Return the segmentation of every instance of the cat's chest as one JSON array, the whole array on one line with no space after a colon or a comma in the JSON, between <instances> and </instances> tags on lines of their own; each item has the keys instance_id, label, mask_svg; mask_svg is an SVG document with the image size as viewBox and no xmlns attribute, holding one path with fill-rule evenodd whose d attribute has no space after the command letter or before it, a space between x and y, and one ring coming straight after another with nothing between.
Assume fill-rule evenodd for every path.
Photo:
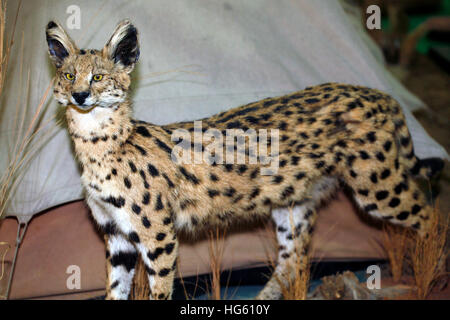
<instances>
[{"instance_id":1,"label":"cat's chest","mask_svg":"<svg viewBox=\"0 0 450 320\"><path fill-rule=\"evenodd\" d=\"M119 173L114 169L104 167L100 167L95 164L90 165L85 165L81 177L81 181L87 196L88 196L94 199L98 202L105 202L105 200L112 196L119 197L123 192L122 188L118 185L117 181Z\"/></svg>"}]
</instances>

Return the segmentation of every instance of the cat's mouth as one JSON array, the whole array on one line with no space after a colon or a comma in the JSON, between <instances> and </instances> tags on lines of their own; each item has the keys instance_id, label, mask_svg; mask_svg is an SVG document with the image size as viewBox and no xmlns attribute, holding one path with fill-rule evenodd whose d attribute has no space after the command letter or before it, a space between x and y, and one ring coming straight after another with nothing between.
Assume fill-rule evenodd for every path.
<instances>
[{"instance_id":1,"label":"cat's mouth","mask_svg":"<svg viewBox=\"0 0 450 320\"><path fill-rule=\"evenodd\" d=\"M97 106L95 105L88 105L82 104L84 105L74 104L73 103L69 105L73 107L83 113L87 113L89 112Z\"/></svg>"}]
</instances>

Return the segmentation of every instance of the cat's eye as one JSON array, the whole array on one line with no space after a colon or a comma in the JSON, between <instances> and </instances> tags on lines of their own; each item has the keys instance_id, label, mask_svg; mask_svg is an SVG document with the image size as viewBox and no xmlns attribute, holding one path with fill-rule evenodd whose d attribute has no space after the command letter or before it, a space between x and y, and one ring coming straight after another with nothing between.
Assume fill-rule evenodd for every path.
<instances>
[{"instance_id":1,"label":"cat's eye","mask_svg":"<svg viewBox=\"0 0 450 320\"><path fill-rule=\"evenodd\" d=\"M71 81L75 79L75 76L74 75L70 73L66 73L65 75L66 79L70 80Z\"/></svg>"},{"instance_id":2,"label":"cat's eye","mask_svg":"<svg viewBox=\"0 0 450 320\"><path fill-rule=\"evenodd\" d=\"M103 75L97 74L93 76L93 80L96 81L101 81L103 77Z\"/></svg>"}]
</instances>

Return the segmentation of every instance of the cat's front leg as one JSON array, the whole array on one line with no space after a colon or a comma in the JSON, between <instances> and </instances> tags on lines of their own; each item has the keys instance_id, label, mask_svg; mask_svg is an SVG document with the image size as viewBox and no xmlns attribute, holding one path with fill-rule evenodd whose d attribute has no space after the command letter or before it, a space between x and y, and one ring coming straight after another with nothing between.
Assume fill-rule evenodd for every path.
<instances>
[{"instance_id":1,"label":"cat's front leg","mask_svg":"<svg viewBox=\"0 0 450 320\"><path fill-rule=\"evenodd\" d=\"M178 251L178 242L172 219L172 215L164 209L156 211L142 212L142 221L141 225L136 225L135 234L132 238L133 243L138 251L144 263L148 279L150 291L149 298L156 300L166 300L172 298L173 282L174 282Z\"/></svg>"},{"instance_id":2,"label":"cat's front leg","mask_svg":"<svg viewBox=\"0 0 450 320\"><path fill-rule=\"evenodd\" d=\"M107 268L106 291L106 300L122 300L129 299L130 292L135 271L138 254L133 244L121 234L117 233L105 235L107 258L106 266Z\"/></svg>"},{"instance_id":3,"label":"cat's front leg","mask_svg":"<svg viewBox=\"0 0 450 320\"><path fill-rule=\"evenodd\" d=\"M87 203L91 210L92 215L105 234L106 258L106 300L119 300L128 299L129 297L136 265L138 254L132 242L120 232L114 223L112 218L105 207L94 199L87 197Z\"/></svg>"}]
</instances>

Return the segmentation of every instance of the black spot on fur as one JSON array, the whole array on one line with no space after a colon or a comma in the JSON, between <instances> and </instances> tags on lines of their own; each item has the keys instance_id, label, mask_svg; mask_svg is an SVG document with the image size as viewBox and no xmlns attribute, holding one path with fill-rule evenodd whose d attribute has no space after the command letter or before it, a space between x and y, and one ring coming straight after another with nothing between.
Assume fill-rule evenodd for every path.
<instances>
[{"instance_id":1,"label":"black spot on fur","mask_svg":"<svg viewBox=\"0 0 450 320\"><path fill-rule=\"evenodd\" d=\"M377 152L376 154L376 158L381 162L384 162L385 161L385 157L383 153L381 152Z\"/></svg>"},{"instance_id":2,"label":"black spot on fur","mask_svg":"<svg viewBox=\"0 0 450 320\"><path fill-rule=\"evenodd\" d=\"M283 200L289 197L294 194L295 190L294 190L293 186L289 186L287 187L282 191L281 195L281 199L283 199Z\"/></svg>"},{"instance_id":3,"label":"black spot on fur","mask_svg":"<svg viewBox=\"0 0 450 320\"><path fill-rule=\"evenodd\" d=\"M250 200L256 197L260 194L260 190L261 191L259 187L255 187L252 191L249 198Z\"/></svg>"},{"instance_id":4,"label":"black spot on fur","mask_svg":"<svg viewBox=\"0 0 450 320\"><path fill-rule=\"evenodd\" d=\"M139 145L131 143L130 141L125 142L131 145L138 150L141 154L141 155L146 156L147 154L146 150Z\"/></svg>"},{"instance_id":5,"label":"black spot on fur","mask_svg":"<svg viewBox=\"0 0 450 320\"><path fill-rule=\"evenodd\" d=\"M370 142L372 143L376 141L376 133L372 131L373 132L369 132L366 136L369 141Z\"/></svg>"},{"instance_id":6,"label":"black spot on fur","mask_svg":"<svg viewBox=\"0 0 450 320\"><path fill-rule=\"evenodd\" d=\"M145 267L147 274L153 276L151 275L156 275L156 271L150 267L149 267L146 265Z\"/></svg>"},{"instance_id":7,"label":"black spot on fur","mask_svg":"<svg viewBox=\"0 0 450 320\"><path fill-rule=\"evenodd\" d=\"M302 178L306 177L306 173L304 172L298 172L295 176L296 179L299 180L304 179Z\"/></svg>"},{"instance_id":8,"label":"black spot on fur","mask_svg":"<svg viewBox=\"0 0 450 320\"><path fill-rule=\"evenodd\" d=\"M400 203L400 199L399 199L395 197L394 198L393 197L389 203L389 206L393 208L397 207Z\"/></svg>"},{"instance_id":9,"label":"black spot on fur","mask_svg":"<svg viewBox=\"0 0 450 320\"><path fill-rule=\"evenodd\" d=\"M356 192L359 192L357 193L364 196L368 196L369 192L369 190L365 189L360 189Z\"/></svg>"},{"instance_id":10,"label":"black spot on fur","mask_svg":"<svg viewBox=\"0 0 450 320\"><path fill-rule=\"evenodd\" d=\"M130 189L132 185L130 181L126 176L124 179L124 183L127 188Z\"/></svg>"},{"instance_id":11,"label":"black spot on fur","mask_svg":"<svg viewBox=\"0 0 450 320\"><path fill-rule=\"evenodd\" d=\"M220 194L219 191L212 189L208 189L208 196L211 198L213 198L219 195Z\"/></svg>"},{"instance_id":12,"label":"black spot on fur","mask_svg":"<svg viewBox=\"0 0 450 320\"><path fill-rule=\"evenodd\" d=\"M305 102L309 104L312 104L317 103L321 100L314 98L310 98L312 99L305 99Z\"/></svg>"},{"instance_id":13,"label":"black spot on fur","mask_svg":"<svg viewBox=\"0 0 450 320\"><path fill-rule=\"evenodd\" d=\"M403 221L407 219L410 213L407 211L403 211L399 213L396 217L396 219L401 220L399 221Z\"/></svg>"},{"instance_id":14,"label":"black spot on fur","mask_svg":"<svg viewBox=\"0 0 450 320\"><path fill-rule=\"evenodd\" d=\"M188 172L185 168L180 166L179 169L179 170L186 179L196 185L198 185L200 182L198 178L193 174Z\"/></svg>"},{"instance_id":15,"label":"black spot on fur","mask_svg":"<svg viewBox=\"0 0 450 320\"><path fill-rule=\"evenodd\" d=\"M380 174L381 179L385 179L390 176L391 172L390 169L386 169L382 171L381 176Z\"/></svg>"},{"instance_id":16,"label":"black spot on fur","mask_svg":"<svg viewBox=\"0 0 450 320\"><path fill-rule=\"evenodd\" d=\"M383 147L386 152L389 152L390 148L391 150L392 142L388 140L384 143Z\"/></svg>"},{"instance_id":17,"label":"black spot on fur","mask_svg":"<svg viewBox=\"0 0 450 320\"><path fill-rule=\"evenodd\" d=\"M157 247L153 252L149 250L149 252L147 254L148 258L152 261L156 260L160 255L164 253L164 249L160 247Z\"/></svg>"},{"instance_id":18,"label":"black spot on fur","mask_svg":"<svg viewBox=\"0 0 450 320\"><path fill-rule=\"evenodd\" d=\"M151 224L147 217L145 215L142 219L142 223L144 227L148 229L149 227L150 229Z\"/></svg>"},{"instance_id":19,"label":"black spot on fur","mask_svg":"<svg viewBox=\"0 0 450 320\"><path fill-rule=\"evenodd\" d=\"M131 232L128 236L129 240L132 242L136 243L140 243L140 239L137 233L133 231L134 232Z\"/></svg>"},{"instance_id":20,"label":"black spot on fur","mask_svg":"<svg viewBox=\"0 0 450 320\"><path fill-rule=\"evenodd\" d=\"M109 203L118 208L120 208L124 206L125 204L125 200L124 198L119 196L120 197L116 197L118 198L111 196L107 198L102 198L102 201Z\"/></svg>"},{"instance_id":21,"label":"black spot on fur","mask_svg":"<svg viewBox=\"0 0 450 320\"><path fill-rule=\"evenodd\" d=\"M142 204L147 205L150 203L150 194L149 192L145 192L142 199Z\"/></svg>"},{"instance_id":22,"label":"black spot on fur","mask_svg":"<svg viewBox=\"0 0 450 320\"><path fill-rule=\"evenodd\" d=\"M412 207L411 212L414 216L415 215L423 208L419 205L416 204Z\"/></svg>"},{"instance_id":23,"label":"black spot on fur","mask_svg":"<svg viewBox=\"0 0 450 320\"><path fill-rule=\"evenodd\" d=\"M175 186L173 182L171 180L167 175L163 173L162 175L166 181L168 185L169 188L174 188Z\"/></svg>"},{"instance_id":24,"label":"black spot on fur","mask_svg":"<svg viewBox=\"0 0 450 320\"><path fill-rule=\"evenodd\" d=\"M148 173L149 171L150 175L154 177L159 176L159 172L157 168L151 164L149 163L148 163L147 167L148 169Z\"/></svg>"},{"instance_id":25,"label":"black spot on fur","mask_svg":"<svg viewBox=\"0 0 450 320\"><path fill-rule=\"evenodd\" d=\"M375 210L379 209L378 208L377 204L373 203L373 204L366 205L364 208L365 211L368 212Z\"/></svg>"},{"instance_id":26,"label":"black spot on fur","mask_svg":"<svg viewBox=\"0 0 450 320\"><path fill-rule=\"evenodd\" d=\"M381 190L383 191L377 191L375 195L377 200L382 200L386 199L389 195L389 192L385 190Z\"/></svg>"},{"instance_id":27,"label":"black spot on fur","mask_svg":"<svg viewBox=\"0 0 450 320\"><path fill-rule=\"evenodd\" d=\"M168 275L169 274L171 270L167 268L164 268L160 270L158 274L160 277L164 277Z\"/></svg>"},{"instance_id":28,"label":"black spot on fur","mask_svg":"<svg viewBox=\"0 0 450 320\"><path fill-rule=\"evenodd\" d=\"M370 177L370 179L372 182L372 183L376 184L378 182L377 173L375 172L373 172Z\"/></svg>"},{"instance_id":29,"label":"black spot on fur","mask_svg":"<svg viewBox=\"0 0 450 320\"><path fill-rule=\"evenodd\" d=\"M147 137L151 137L151 135L147 129L143 126L138 126L136 129L136 133L140 134L142 136Z\"/></svg>"},{"instance_id":30,"label":"black spot on fur","mask_svg":"<svg viewBox=\"0 0 450 320\"><path fill-rule=\"evenodd\" d=\"M394 187L394 191L397 195L400 194L406 185L402 182L400 183Z\"/></svg>"},{"instance_id":31,"label":"black spot on fur","mask_svg":"<svg viewBox=\"0 0 450 320\"><path fill-rule=\"evenodd\" d=\"M169 147L163 142L157 138L155 138L155 141L159 148L160 148L165 151L170 155L171 155L172 149Z\"/></svg>"},{"instance_id":32,"label":"black spot on fur","mask_svg":"<svg viewBox=\"0 0 450 320\"><path fill-rule=\"evenodd\" d=\"M110 289L113 289L117 287L119 283L119 281L117 280L115 281L111 284Z\"/></svg>"},{"instance_id":33,"label":"black spot on fur","mask_svg":"<svg viewBox=\"0 0 450 320\"><path fill-rule=\"evenodd\" d=\"M224 167L227 172L231 172L233 169L233 165L231 164L224 164Z\"/></svg>"},{"instance_id":34,"label":"black spot on fur","mask_svg":"<svg viewBox=\"0 0 450 320\"><path fill-rule=\"evenodd\" d=\"M135 252L119 252L113 255L112 256L110 262L112 267L123 266L124 266L128 273L129 272L135 268L136 263L137 259L137 253Z\"/></svg>"},{"instance_id":35,"label":"black spot on fur","mask_svg":"<svg viewBox=\"0 0 450 320\"><path fill-rule=\"evenodd\" d=\"M133 204L132 207L132 211L137 214L140 214L141 210L141 207L136 204Z\"/></svg>"},{"instance_id":36,"label":"black spot on fur","mask_svg":"<svg viewBox=\"0 0 450 320\"><path fill-rule=\"evenodd\" d=\"M298 163L300 159L301 158L297 156L293 156L292 155L291 160L292 165L298 165Z\"/></svg>"},{"instance_id":37,"label":"black spot on fur","mask_svg":"<svg viewBox=\"0 0 450 320\"><path fill-rule=\"evenodd\" d=\"M165 208L164 207L164 206L161 199L161 194L158 194L155 207L155 211L159 211Z\"/></svg>"},{"instance_id":38,"label":"black spot on fur","mask_svg":"<svg viewBox=\"0 0 450 320\"><path fill-rule=\"evenodd\" d=\"M321 134L323 133L323 129L319 128L320 129L315 130L313 133L315 137L317 137Z\"/></svg>"},{"instance_id":39,"label":"black spot on fur","mask_svg":"<svg viewBox=\"0 0 450 320\"><path fill-rule=\"evenodd\" d=\"M408 137L402 137L400 141L401 145L404 147L408 146L410 142L410 138Z\"/></svg>"},{"instance_id":40,"label":"black spot on fur","mask_svg":"<svg viewBox=\"0 0 450 320\"><path fill-rule=\"evenodd\" d=\"M156 239L157 241L161 241L165 239L166 235L166 233L159 233L156 235Z\"/></svg>"},{"instance_id":41,"label":"black spot on fur","mask_svg":"<svg viewBox=\"0 0 450 320\"><path fill-rule=\"evenodd\" d=\"M109 235L113 235L117 234L117 230L115 224L111 222L107 222L103 227L103 230L105 234Z\"/></svg>"},{"instance_id":42,"label":"black spot on fur","mask_svg":"<svg viewBox=\"0 0 450 320\"><path fill-rule=\"evenodd\" d=\"M167 254L171 254L175 246L175 243L171 242L173 243L169 243L165 246L165 250Z\"/></svg>"},{"instance_id":43,"label":"black spot on fur","mask_svg":"<svg viewBox=\"0 0 450 320\"><path fill-rule=\"evenodd\" d=\"M308 133L307 135L305 132L301 132L300 135L303 139L309 139Z\"/></svg>"},{"instance_id":44,"label":"black spot on fur","mask_svg":"<svg viewBox=\"0 0 450 320\"><path fill-rule=\"evenodd\" d=\"M370 158L369 154L365 151L361 151L359 152L360 154L361 159L366 160Z\"/></svg>"},{"instance_id":45,"label":"black spot on fur","mask_svg":"<svg viewBox=\"0 0 450 320\"><path fill-rule=\"evenodd\" d=\"M325 166L325 162L323 161L318 161L315 166L317 169L323 168Z\"/></svg>"},{"instance_id":46,"label":"black spot on fur","mask_svg":"<svg viewBox=\"0 0 450 320\"><path fill-rule=\"evenodd\" d=\"M137 172L137 169L135 165L132 161L129 161L128 163L130 167L130 168L134 173Z\"/></svg>"},{"instance_id":47,"label":"black spot on fur","mask_svg":"<svg viewBox=\"0 0 450 320\"><path fill-rule=\"evenodd\" d=\"M285 131L287 128L287 123L283 121L281 121L278 126L279 129L283 131Z\"/></svg>"},{"instance_id":48,"label":"black spot on fur","mask_svg":"<svg viewBox=\"0 0 450 320\"><path fill-rule=\"evenodd\" d=\"M248 168L247 167L246 165L240 165L238 168L239 175L240 174L242 174L246 172Z\"/></svg>"},{"instance_id":49,"label":"black spot on fur","mask_svg":"<svg viewBox=\"0 0 450 320\"><path fill-rule=\"evenodd\" d=\"M284 179L284 177L280 175L277 175L273 177L272 182L276 184L277 184L281 183Z\"/></svg>"}]
</instances>

